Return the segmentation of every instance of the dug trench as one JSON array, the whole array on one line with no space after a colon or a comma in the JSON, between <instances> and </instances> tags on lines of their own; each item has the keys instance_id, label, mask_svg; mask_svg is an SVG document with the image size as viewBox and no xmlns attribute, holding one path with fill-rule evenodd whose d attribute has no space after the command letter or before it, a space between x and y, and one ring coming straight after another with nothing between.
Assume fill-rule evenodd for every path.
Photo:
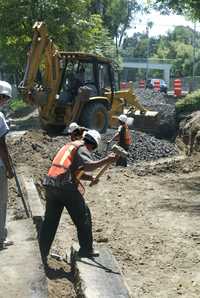
<instances>
[{"instance_id":1,"label":"dug trench","mask_svg":"<svg viewBox=\"0 0 200 298\"><path fill-rule=\"evenodd\" d=\"M90 187L86 184L86 191L85 198L92 212L94 240L99 245L108 246L118 261L133 297L184 297L200 297L200 279L199 275L200 265L199 249L200 241L200 205L199 201L200 193L199 177L200 173L200 157L197 153L191 157L185 157L178 150L175 144L165 140L161 140L143 133L132 131L135 142L130 151L129 166L125 168L111 166L97 185ZM56 136L50 136L38 128L38 120L35 116L35 129L34 125L20 137L8 139L10 152L17 167L25 165L30 168L30 174L33 178L44 204L45 199L42 185L42 181L58 148L65 144L67 140L66 135ZM51 269L47 274L49 290L49 297L76 297L73 285L73 279L69 265L65 262L50 258L49 263ZM77 240L76 232L67 212L63 212L61 222L51 251L64 257L72 242ZM24 216L21 209L20 211L17 203L18 198L14 181L10 181L9 190L9 208L15 208L16 217ZM105 145L95 154L94 159L105 155ZM110 130L103 138L103 144L114 132Z\"/></svg>"}]
</instances>

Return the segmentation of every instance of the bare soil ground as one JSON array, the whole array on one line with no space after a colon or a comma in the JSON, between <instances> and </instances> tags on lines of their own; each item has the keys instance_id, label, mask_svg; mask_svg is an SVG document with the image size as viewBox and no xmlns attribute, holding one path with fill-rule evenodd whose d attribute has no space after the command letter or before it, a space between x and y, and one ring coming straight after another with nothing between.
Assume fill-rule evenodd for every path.
<instances>
[{"instance_id":1,"label":"bare soil ground","mask_svg":"<svg viewBox=\"0 0 200 298\"><path fill-rule=\"evenodd\" d=\"M98 245L104 245L110 248L120 264L133 297L163 298L168 297L200 297L200 181L200 156L197 154L189 158L176 159L173 157L165 160L141 163L130 166L126 169L111 167L102 178L98 185L92 187L86 186L86 200L90 207L92 213L94 238ZM40 130L32 128L22 138L9 140L9 147L16 165L25 164L29 166L31 174L43 199L42 178L46 173L52 159L58 148L67 141L65 136L50 137ZM49 280L49 297L75 297L72 276L70 272L70 266L65 262L50 258L49 262L51 269L47 272ZM67 213L64 211L52 251L64 255L69 248L73 240L77 239L75 229ZM16 208L16 194L14 182L10 181L10 208Z\"/></svg>"}]
</instances>

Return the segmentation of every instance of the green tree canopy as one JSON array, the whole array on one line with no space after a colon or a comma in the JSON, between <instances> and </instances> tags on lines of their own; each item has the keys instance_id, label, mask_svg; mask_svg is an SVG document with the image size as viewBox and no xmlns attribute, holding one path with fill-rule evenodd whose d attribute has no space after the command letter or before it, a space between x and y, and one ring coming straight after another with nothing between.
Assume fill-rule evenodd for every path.
<instances>
[{"instance_id":1,"label":"green tree canopy","mask_svg":"<svg viewBox=\"0 0 200 298\"><path fill-rule=\"evenodd\" d=\"M193 69L193 62L195 62L195 73L197 75L200 71L200 34L192 29L188 27L180 26L176 26L172 32L168 32L167 36L152 37L148 38L147 34L136 33L131 37L124 39L123 45L122 56L130 56L136 58L147 58L147 47L149 47L148 52L149 59L150 58L167 59L171 59L172 66L172 75L177 76L191 76ZM196 50L195 53L195 61L194 60L194 46Z\"/></svg>"},{"instance_id":2,"label":"green tree canopy","mask_svg":"<svg viewBox=\"0 0 200 298\"><path fill-rule=\"evenodd\" d=\"M198 20L200 20L200 1L198 0L156 0L154 1L149 1L155 3L155 7L156 7L162 12L166 13L167 11L167 10L171 9L177 13L180 14L185 14L189 15L194 18Z\"/></svg>"},{"instance_id":3,"label":"green tree canopy","mask_svg":"<svg viewBox=\"0 0 200 298\"><path fill-rule=\"evenodd\" d=\"M35 21L46 21L49 34L60 49L72 51L84 51L102 54L114 58L118 57L118 48L121 44L125 35L126 30L130 27L131 22L134 17L134 13L137 13L140 8L138 4L139 0L80 0L78 1L70 0L0 0L0 69L6 68L8 71L17 73L20 77L23 71L26 60L26 53L32 39L32 27Z\"/></svg>"},{"instance_id":4,"label":"green tree canopy","mask_svg":"<svg viewBox=\"0 0 200 298\"><path fill-rule=\"evenodd\" d=\"M91 8L95 13L99 13L102 17L104 24L109 31L111 35L115 40L117 48L118 46L120 47L124 37L126 30L130 27L132 20L133 20L136 13L142 9L141 5L138 5L139 1L135 0L92 0L91 3Z\"/></svg>"},{"instance_id":5,"label":"green tree canopy","mask_svg":"<svg viewBox=\"0 0 200 298\"><path fill-rule=\"evenodd\" d=\"M7 71L15 72L20 76L23 70L26 60L26 53L32 39L32 27L35 21L41 20L46 22L49 34L61 50L95 52L109 56L114 57L114 43L112 39L112 35L106 27L105 27L100 14L96 14L91 9L91 0L82 0L78 1L70 0L43 0L39 1L33 0L0 0L0 53L1 69L5 66Z\"/></svg>"}]
</instances>

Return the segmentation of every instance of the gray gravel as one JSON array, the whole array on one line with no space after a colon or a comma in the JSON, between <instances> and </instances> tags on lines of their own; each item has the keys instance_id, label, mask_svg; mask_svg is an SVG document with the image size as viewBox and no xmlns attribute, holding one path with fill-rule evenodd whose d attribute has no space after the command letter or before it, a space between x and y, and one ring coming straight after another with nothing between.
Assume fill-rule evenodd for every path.
<instances>
[{"instance_id":1,"label":"gray gravel","mask_svg":"<svg viewBox=\"0 0 200 298\"><path fill-rule=\"evenodd\" d=\"M155 137L145 133L137 131L131 131L132 135L133 144L130 146L129 153L129 164L133 164L137 161L145 161L156 160L160 158L169 157L176 155L178 152L174 143L162 139L158 139ZM109 131L109 132L103 135L102 136L102 143L103 145L100 151L101 152L95 153L95 158L100 158L106 155L106 144L108 140L112 137L115 132L116 131Z\"/></svg>"},{"instance_id":2,"label":"gray gravel","mask_svg":"<svg viewBox=\"0 0 200 298\"><path fill-rule=\"evenodd\" d=\"M158 111L160 115L160 125L157 131L156 136L164 138L169 138L173 136L175 134L176 130L175 109L175 98L173 101L173 98L169 97L163 93L155 92L149 89L135 89L135 92L141 104L145 107L150 110Z\"/></svg>"}]
</instances>

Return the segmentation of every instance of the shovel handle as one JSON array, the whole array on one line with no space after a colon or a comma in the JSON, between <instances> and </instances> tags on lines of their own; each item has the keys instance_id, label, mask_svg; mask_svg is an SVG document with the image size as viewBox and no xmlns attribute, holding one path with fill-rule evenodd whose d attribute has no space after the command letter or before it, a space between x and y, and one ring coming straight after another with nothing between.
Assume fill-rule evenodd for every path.
<instances>
[{"instance_id":1,"label":"shovel handle","mask_svg":"<svg viewBox=\"0 0 200 298\"><path fill-rule=\"evenodd\" d=\"M104 173L110 165L112 162L108 162L99 172L96 176L93 181L90 182L89 186L93 186L97 181Z\"/></svg>"}]
</instances>

